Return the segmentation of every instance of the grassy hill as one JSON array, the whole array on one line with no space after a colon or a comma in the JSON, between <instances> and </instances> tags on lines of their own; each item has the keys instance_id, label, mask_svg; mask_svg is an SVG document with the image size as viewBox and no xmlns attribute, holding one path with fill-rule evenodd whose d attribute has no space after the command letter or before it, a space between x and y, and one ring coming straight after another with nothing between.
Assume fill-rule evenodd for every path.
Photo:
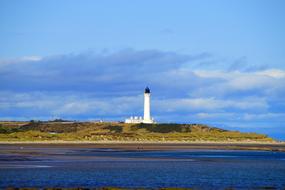
<instances>
[{"instance_id":1,"label":"grassy hill","mask_svg":"<svg viewBox=\"0 0 285 190\"><path fill-rule=\"evenodd\" d=\"M226 142L271 142L275 141L265 135L253 133L243 133L236 131L230 131L199 124L136 124L114 123L75 122L56 121L52 122L38 122L33 121L29 122L0 122L0 141L53 141L57 140L66 141L89 141L93 142L100 141L129 141L152 142L193 142L197 141Z\"/></svg>"}]
</instances>

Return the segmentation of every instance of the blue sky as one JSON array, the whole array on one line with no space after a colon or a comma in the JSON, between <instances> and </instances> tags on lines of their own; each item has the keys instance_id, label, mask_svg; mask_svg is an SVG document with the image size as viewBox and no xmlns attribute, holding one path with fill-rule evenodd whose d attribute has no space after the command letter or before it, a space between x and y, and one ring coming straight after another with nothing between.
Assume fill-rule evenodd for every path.
<instances>
[{"instance_id":1,"label":"blue sky","mask_svg":"<svg viewBox=\"0 0 285 190\"><path fill-rule=\"evenodd\" d=\"M159 122L204 123L227 129L265 133L276 138L285 139L284 123L285 119L285 37L285 22L284 1L255 0L247 1L243 0L189 1L133 1L129 0L115 1L74 1L70 0L28 1L0 1L0 118L20 120L62 118L84 120L100 119L113 120L121 120L132 115L142 115L143 90L148 84L152 91L152 114Z\"/></svg>"}]
</instances>

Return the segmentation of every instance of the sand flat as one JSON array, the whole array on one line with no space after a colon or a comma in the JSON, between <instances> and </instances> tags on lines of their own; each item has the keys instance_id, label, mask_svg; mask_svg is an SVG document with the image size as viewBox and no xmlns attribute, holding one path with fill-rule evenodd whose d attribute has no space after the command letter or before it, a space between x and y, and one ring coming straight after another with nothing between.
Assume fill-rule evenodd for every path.
<instances>
[{"instance_id":1,"label":"sand flat","mask_svg":"<svg viewBox=\"0 0 285 190\"><path fill-rule=\"evenodd\" d=\"M35 147L48 147L55 148L53 147L62 148L98 148L111 149L134 150L163 150L196 149L219 150L257 150L276 151L280 151L285 152L285 143L223 143L225 142L217 143L208 142L190 143L177 143L179 142L171 143L164 143L142 142L78 142L74 141L70 142L66 142L60 141L62 142L0 142L0 150L4 150L7 148L16 147L14 148Z\"/></svg>"}]
</instances>

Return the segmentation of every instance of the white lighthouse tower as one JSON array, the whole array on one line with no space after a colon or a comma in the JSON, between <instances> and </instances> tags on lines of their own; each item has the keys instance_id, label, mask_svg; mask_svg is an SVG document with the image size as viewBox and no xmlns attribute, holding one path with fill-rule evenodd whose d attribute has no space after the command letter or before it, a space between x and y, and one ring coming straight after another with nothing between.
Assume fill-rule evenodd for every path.
<instances>
[{"instance_id":1,"label":"white lighthouse tower","mask_svg":"<svg viewBox=\"0 0 285 190\"><path fill-rule=\"evenodd\" d=\"M145 123L149 124L154 123L154 119L152 117L151 119L150 110L150 89L147 87L146 86L144 93L144 115L142 119L142 117L134 116L136 117L131 117L125 120L125 123Z\"/></svg>"},{"instance_id":2,"label":"white lighthouse tower","mask_svg":"<svg viewBox=\"0 0 285 190\"><path fill-rule=\"evenodd\" d=\"M151 119L150 112L150 90L147 86L145 89L144 96L144 112L143 123L153 123L153 120Z\"/></svg>"}]
</instances>

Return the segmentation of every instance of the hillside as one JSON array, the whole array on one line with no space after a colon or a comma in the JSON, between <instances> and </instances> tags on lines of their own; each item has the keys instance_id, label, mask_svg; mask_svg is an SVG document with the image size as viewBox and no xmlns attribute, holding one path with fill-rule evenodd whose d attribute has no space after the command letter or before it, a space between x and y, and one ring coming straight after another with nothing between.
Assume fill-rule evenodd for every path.
<instances>
[{"instance_id":1,"label":"hillside","mask_svg":"<svg viewBox=\"0 0 285 190\"><path fill-rule=\"evenodd\" d=\"M64 122L60 121L48 122L38 122L32 121L30 122L0 122L0 141L58 141L56 140L65 141L88 141L92 142L101 141L119 141L126 142L124 141L157 142L192 142L197 141L226 142L271 142L275 141L265 135L253 133L243 133L236 131L230 131L199 124L136 124L114 123L75 122Z\"/></svg>"}]
</instances>

